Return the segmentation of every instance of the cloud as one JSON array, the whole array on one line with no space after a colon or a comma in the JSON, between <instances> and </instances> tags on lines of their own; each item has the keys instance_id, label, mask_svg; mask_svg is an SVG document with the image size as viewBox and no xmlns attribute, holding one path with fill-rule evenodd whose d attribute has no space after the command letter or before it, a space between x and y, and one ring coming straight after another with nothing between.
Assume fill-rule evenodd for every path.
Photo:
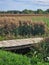
<instances>
[{"instance_id":1,"label":"cloud","mask_svg":"<svg viewBox=\"0 0 49 65\"><path fill-rule=\"evenodd\" d=\"M34 5L45 6L49 6L49 0L12 0L14 1L18 3L19 3L27 5Z\"/></svg>"},{"instance_id":2,"label":"cloud","mask_svg":"<svg viewBox=\"0 0 49 65\"><path fill-rule=\"evenodd\" d=\"M20 10L27 9L31 9L35 10L40 8L44 10L48 8L49 8L49 0L0 0L0 10Z\"/></svg>"},{"instance_id":3,"label":"cloud","mask_svg":"<svg viewBox=\"0 0 49 65\"><path fill-rule=\"evenodd\" d=\"M37 4L40 4L41 6L46 5L44 6L49 6L49 0L36 0Z\"/></svg>"}]
</instances>

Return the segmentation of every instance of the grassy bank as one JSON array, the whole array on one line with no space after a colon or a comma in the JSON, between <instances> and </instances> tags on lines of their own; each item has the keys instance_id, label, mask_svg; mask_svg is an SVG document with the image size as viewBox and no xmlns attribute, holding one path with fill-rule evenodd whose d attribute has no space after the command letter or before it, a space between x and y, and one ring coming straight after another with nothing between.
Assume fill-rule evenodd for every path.
<instances>
[{"instance_id":1,"label":"grassy bank","mask_svg":"<svg viewBox=\"0 0 49 65\"><path fill-rule=\"evenodd\" d=\"M38 46L33 48L32 46L30 50L31 51L29 51L23 55L21 54L23 53L19 54L16 54L16 51L15 53L7 51L0 50L0 65L49 65L49 59L46 57L49 57L49 38L44 38L46 39L41 42L40 41L40 45L39 43ZM24 50L24 52L25 52L25 51Z\"/></svg>"},{"instance_id":2,"label":"grassy bank","mask_svg":"<svg viewBox=\"0 0 49 65\"><path fill-rule=\"evenodd\" d=\"M0 65L49 65L49 62L45 62L41 59L34 56L35 57L30 58L26 56L22 55L16 54L13 53L0 50Z\"/></svg>"}]
</instances>

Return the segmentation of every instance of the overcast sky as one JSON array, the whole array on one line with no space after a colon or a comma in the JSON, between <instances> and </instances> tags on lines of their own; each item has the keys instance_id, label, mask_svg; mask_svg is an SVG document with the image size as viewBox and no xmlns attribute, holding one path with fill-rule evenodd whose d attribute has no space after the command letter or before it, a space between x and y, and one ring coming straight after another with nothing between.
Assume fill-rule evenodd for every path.
<instances>
[{"instance_id":1,"label":"overcast sky","mask_svg":"<svg viewBox=\"0 0 49 65\"><path fill-rule=\"evenodd\" d=\"M41 9L45 10L49 8L49 0L0 0L0 10L20 10L29 9L34 10Z\"/></svg>"}]
</instances>

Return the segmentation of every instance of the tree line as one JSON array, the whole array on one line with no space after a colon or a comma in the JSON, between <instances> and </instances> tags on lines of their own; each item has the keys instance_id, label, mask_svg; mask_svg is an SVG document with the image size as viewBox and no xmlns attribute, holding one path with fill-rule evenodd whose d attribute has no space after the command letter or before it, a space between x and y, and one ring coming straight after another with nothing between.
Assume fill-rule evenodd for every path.
<instances>
[{"instance_id":1,"label":"tree line","mask_svg":"<svg viewBox=\"0 0 49 65\"><path fill-rule=\"evenodd\" d=\"M0 14L4 14L2 13L9 14L49 14L49 9L48 9L44 11L41 9L37 9L36 11L24 9L23 11L15 10L4 11L0 11Z\"/></svg>"}]
</instances>

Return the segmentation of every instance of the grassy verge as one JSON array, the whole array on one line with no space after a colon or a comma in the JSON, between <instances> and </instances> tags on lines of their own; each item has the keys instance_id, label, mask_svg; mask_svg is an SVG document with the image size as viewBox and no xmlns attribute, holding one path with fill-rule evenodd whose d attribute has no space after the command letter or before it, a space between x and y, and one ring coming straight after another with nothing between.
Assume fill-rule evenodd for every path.
<instances>
[{"instance_id":1,"label":"grassy verge","mask_svg":"<svg viewBox=\"0 0 49 65\"><path fill-rule=\"evenodd\" d=\"M35 56L31 58L27 57L27 56L15 54L10 52L7 52L0 50L0 65L49 65L49 62L45 62L41 60L43 59L39 60L41 59L36 57Z\"/></svg>"},{"instance_id":2,"label":"grassy verge","mask_svg":"<svg viewBox=\"0 0 49 65\"><path fill-rule=\"evenodd\" d=\"M29 59L25 56L20 55L16 54L13 53L13 54L9 52L1 51L0 49L0 65L31 65Z\"/></svg>"}]
</instances>

